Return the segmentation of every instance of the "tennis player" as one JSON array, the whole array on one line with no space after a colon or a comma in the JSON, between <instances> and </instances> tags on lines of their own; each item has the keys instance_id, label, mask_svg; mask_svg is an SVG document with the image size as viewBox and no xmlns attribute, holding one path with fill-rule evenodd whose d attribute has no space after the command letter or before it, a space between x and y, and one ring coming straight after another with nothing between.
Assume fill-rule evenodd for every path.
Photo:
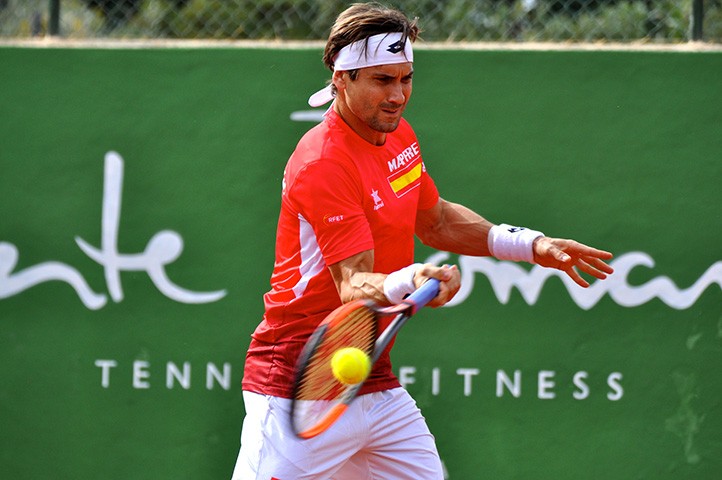
<instances>
[{"instance_id":1,"label":"tennis player","mask_svg":"<svg viewBox=\"0 0 722 480\"><path fill-rule=\"evenodd\" d=\"M528 262L565 271L579 286L588 287L579 270L602 280L613 270L606 262L612 254L570 240L550 238L535 230L502 224L496 226L469 209L441 198L424 164L416 136L402 115L411 95L414 70L412 44L419 32L417 24L400 12L377 4L355 4L340 14L332 28L324 51L324 63L333 73L330 85L311 96L308 103L317 107L332 102L323 122L304 134L285 167L271 290L264 295L265 316L253 333L246 360L242 387L246 413L233 480L366 479L443 479L442 466L433 437L415 403L393 375L388 351L375 365L359 396L337 423L321 435L307 440L297 439L290 426L289 413L296 360L307 338L328 314L343 303L366 297L384 305L395 304L429 278L441 280L440 293L429 305L440 306L450 301L461 286L458 268L414 263L414 236L435 249L469 255Z\"/></svg>"}]
</instances>

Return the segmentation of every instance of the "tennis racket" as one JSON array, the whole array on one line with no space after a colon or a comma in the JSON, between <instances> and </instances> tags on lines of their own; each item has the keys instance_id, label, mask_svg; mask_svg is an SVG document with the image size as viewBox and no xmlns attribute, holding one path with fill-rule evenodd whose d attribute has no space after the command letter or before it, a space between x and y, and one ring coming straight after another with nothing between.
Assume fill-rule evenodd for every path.
<instances>
[{"instance_id":1,"label":"tennis racket","mask_svg":"<svg viewBox=\"0 0 722 480\"><path fill-rule=\"evenodd\" d=\"M358 393L364 382L345 384L336 379L331 369L331 360L335 352L342 348L351 347L358 348L370 356L372 367L408 319L437 295L439 291L439 280L430 279L398 305L384 308L378 307L372 300L359 300L342 305L327 316L310 337L302 350L297 363L291 411L291 423L295 434L302 439L312 438L327 430L346 410ZM377 338L378 319L388 316L396 316Z\"/></svg>"}]
</instances>

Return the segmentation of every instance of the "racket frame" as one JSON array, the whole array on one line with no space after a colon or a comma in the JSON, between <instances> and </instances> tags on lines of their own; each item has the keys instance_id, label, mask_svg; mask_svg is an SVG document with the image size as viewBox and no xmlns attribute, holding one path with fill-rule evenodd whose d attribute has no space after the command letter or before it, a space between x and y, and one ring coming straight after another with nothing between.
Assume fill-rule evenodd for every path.
<instances>
[{"instance_id":1,"label":"racket frame","mask_svg":"<svg viewBox=\"0 0 722 480\"><path fill-rule=\"evenodd\" d=\"M300 387L306 368L314 354L328 332L341 322L347 319L350 313L358 309L365 308L373 313L376 325L380 317L395 315L393 319L373 343L373 349L370 355L372 368L400 330L408 320L412 316L438 294L440 281L434 279L430 279L416 291L399 304L388 307L378 307L372 300L358 300L344 304L327 317L317 328L306 342L298 360L295 374L293 394L290 415L291 425L296 436L302 439L310 439L324 432L341 417L358 394L365 381L349 385L325 414L322 419L309 428L303 430L299 429L295 418Z\"/></svg>"}]
</instances>

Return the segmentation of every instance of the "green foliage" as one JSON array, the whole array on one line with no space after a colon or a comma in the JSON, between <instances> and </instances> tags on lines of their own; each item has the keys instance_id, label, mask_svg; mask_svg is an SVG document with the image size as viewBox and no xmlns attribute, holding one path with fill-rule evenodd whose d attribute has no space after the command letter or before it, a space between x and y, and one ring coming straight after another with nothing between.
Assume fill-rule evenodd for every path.
<instances>
[{"instance_id":1,"label":"green foliage","mask_svg":"<svg viewBox=\"0 0 722 480\"><path fill-rule=\"evenodd\" d=\"M125 24L137 14L141 7L143 0L83 0L88 8L97 10L103 17L105 21L105 29L110 31L121 25Z\"/></svg>"},{"instance_id":2,"label":"green foliage","mask_svg":"<svg viewBox=\"0 0 722 480\"><path fill-rule=\"evenodd\" d=\"M703 22L704 40L711 42L722 43L722 7L721 2L711 8L709 8L705 14L704 23Z\"/></svg>"},{"instance_id":3,"label":"green foliage","mask_svg":"<svg viewBox=\"0 0 722 480\"><path fill-rule=\"evenodd\" d=\"M339 1L311 2L307 0L240 0L233 2L210 2L206 0L191 0L182 8L169 8L158 26L158 34L163 37L178 38L253 39L306 39L319 37L318 32L327 31L336 16L344 7L345 3Z\"/></svg>"},{"instance_id":4,"label":"green foliage","mask_svg":"<svg viewBox=\"0 0 722 480\"><path fill-rule=\"evenodd\" d=\"M424 41L529 41L620 42L640 40L659 42L682 42L691 39L691 16L693 0L458 0L383 0L385 4L399 8L410 16L418 16ZM264 39L309 40L325 38L335 17L352 2L337 0L61 0L61 35L69 37L235 39ZM1 0L7 4L0 4L0 36L43 35L46 31L48 0ZM722 0L705 0L704 39L715 42L722 42Z\"/></svg>"}]
</instances>

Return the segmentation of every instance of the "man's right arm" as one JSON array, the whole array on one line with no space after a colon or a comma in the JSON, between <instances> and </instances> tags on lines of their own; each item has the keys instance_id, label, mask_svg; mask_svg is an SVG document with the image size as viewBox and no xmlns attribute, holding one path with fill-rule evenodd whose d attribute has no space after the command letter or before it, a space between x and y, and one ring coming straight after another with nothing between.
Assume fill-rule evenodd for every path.
<instances>
[{"instance_id":1,"label":"man's right arm","mask_svg":"<svg viewBox=\"0 0 722 480\"><path fill-rule=\"evenodd\" d=\"M389 275L373 272L374 256L373 250L368 250L352 256L328 267L336 285L342 303L347 303L359 299L370 299L380 305L390 305L391 303L387 297L388 284L384 285ZM451 300L460 287L460 274L456 266L446 266L440 267L430 264L424 264L417 267L413 276L413 282L416 289L429 278L436 278L441 281L440 290L436 298L429 303L430 307L440 306Z\"/></svg>"}]
</instances>

